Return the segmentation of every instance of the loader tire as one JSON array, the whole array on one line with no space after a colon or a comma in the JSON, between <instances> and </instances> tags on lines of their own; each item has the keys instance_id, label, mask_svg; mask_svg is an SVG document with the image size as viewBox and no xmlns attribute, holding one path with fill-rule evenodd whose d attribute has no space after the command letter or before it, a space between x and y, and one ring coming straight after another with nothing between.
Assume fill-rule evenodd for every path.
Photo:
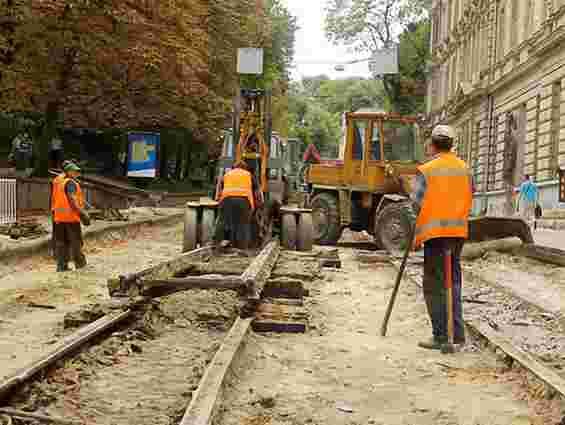
<instances>
[{"instance_id":1,"label":"loader tire","mask_svg":"<svg viewBox=\"0 0 565 425\"><path fill-rule=\"evenodd\" d=\"M208 208L204 208L202 214L202 218L200 226L200 244L203 246L213 241L215 226L215 210Z\"/></svg>"},{"instance_id":2,"label":"loader tire","mask_svg":"<svg viewBox=\"0 0 565 425\"><path fill-rule=\"evenodd\" d=\"M313 246L313 224L312 215L309 213L301 213L298 218L297 235L297 251L311 251Z\"/></svg>"},{"instance_id":3,"label":"loader tire","mask_svg":"<svg viewBox=\"0 0 565 425\"><path fill-rule=\"evenodd\" d=\"M340 222L340 217L339 206L337 198L331 193L324 192L317 195L312 199L310 207L313 211L312 213L313 227L313 238L316 243L322 245L336 245L341 237L342 230Z\"/></svg>"},{"instance_id":4,"label":"loader tire","mask_svg":"<svg viewBox=\"0 0 565 425\"><path fill-rule=\"evenodd\" d=\"M408 221L403 218L403 208L407 207L404 201L399 203L391 203L382 208L376 219L375 226L375 238L376 242L379 246L393 254L398 254L404 250L409 242L407 240L410 234L410 227Z\"/></svg>"},{"instance_id":5,"label":"loader tire","mask_svg":"<svg viewBox=\"0 0 565 425\"><path fill-rule=\"evenodd\" d=\"M297 246L297 228L296 219L294 214L283 214L281 222L281 244L283 248L290 250L295 250Z\"/></svg>"},{"instance_id":6,"label":"loader tire","mask_svg":"<svg viewBox=\"0 0 565 425\"><path fill-rule=\"evenodd\" d=\"M185 209L184 228L183 252L187 252L196 249L198 242L198 212L196 208L189 208L191 207Z\"/></svg>"}]
</instances>

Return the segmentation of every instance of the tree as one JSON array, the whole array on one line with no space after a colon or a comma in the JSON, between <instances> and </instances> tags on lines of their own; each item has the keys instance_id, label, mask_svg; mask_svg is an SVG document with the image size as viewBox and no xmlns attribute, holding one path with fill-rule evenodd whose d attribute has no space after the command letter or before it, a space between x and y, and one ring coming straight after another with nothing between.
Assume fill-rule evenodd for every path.
<instances>
[{"instance_id":1,"label":"tree","mask_svg":"<svg viewBox=\"0 0 565 425\"><path fill-rule=\"evenodd\" d=\"M399 75L388 75L383 78L383 87L392 109L402 113L423 112L424 104L422 88L426 80L426 66L429 59L429 37L430 27L428 10L431 6L431 0L352 0L346 3L342 0L328 0L326 12L326 34L329 40L337 44L344 43L357 52L369 53L382 48L390 48L397 42L399 46Z\"/></svg>"},{"instance_id":2,"label":"tree","mask_svg":"<svg viewBox=\"0 0 565 425\"><path fill-rule=\"evenodd\" d=\"M47 144L54 127L58 125L100 128L106 127L156 129L164 127L193 128L193 141L212 140L225 119L223 113L232 97L235 80L235 48L247 44L250 36L248 25L254 14L253 0L226 0L218 3L205 0L179 0L175 2L152 0L141 2L110 0L0 0L6 11L7 19L0 19L0 61L3 65L0 80L0 103L3 111L40 111L44 117L43 136L38 144L40 174L46 174Z\"/></svg>"},{"instance_id":3,"label":"tree","mask_svg":"<svg viewBox=\"0 0 565 425\"><path fill-rule=\"evenodd\" d=\"M333 157L337 156L341 133L341 113L355 111L360 109L383 110L383 92L382 85L379 81L358 79L331 80L323 75L313 77L305 78L301 81L292 83L290 88L289 109L290 122L289 127L289 136L301 139L305 146L309 143L314 143L323 155Z\"/></svg>"}]
</instances>

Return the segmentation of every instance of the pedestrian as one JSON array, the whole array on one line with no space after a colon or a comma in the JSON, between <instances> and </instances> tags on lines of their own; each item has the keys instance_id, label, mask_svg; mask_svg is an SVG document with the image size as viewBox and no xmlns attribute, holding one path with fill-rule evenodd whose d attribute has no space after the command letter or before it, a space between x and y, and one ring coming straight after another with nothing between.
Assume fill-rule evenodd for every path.
<instances>
[{"instance_id":1,"label":"pedestrian","mask_svg":"<svg viewBox=\"0 0 565 425\"><path fill-rule=\"evenodd\" d=\"M228 240L234 246L241 249L248 249L251 242L252 231L251 224L253 213L257 205L255 194L258 190L258 186L244 161L237 161L232 169L225 174L219 184L218 188L220 217L216 231L216 241L223 240Z\"/></svg>"},{"instance_id":2,"label":"pedestrian","mask_svg":"<svg viewBox=\"0 0 565 425\"><path fill-rule=\"evenodd\" d=\"M526 174L522 183L519 188L519 201L521 212L523 219L527 222L530 227L532 227L533 221L535 216L535 212L539 197L539 191L536 184L533 181L530 176Z\"/></svg>"},{"instance_id":3,"label":"pedestrian","mask_svg":"<svg viewBox=\"0 0 565 425\"><path fill-rule=\"evenodd\" d=\"M12 142L12 151L11 155L15 163L16 175L22 177L29 177L33 169L33 139L31 135L31 127L25 127L22 132L15 137Z\"/></svg>"},{"instance_id":4,"label":"pedestrian","mask_svg":"<svg viewBox=\"0 0 565 425\"><path fill-rule=\"evenodd\" d=\"M433 337L428 341L420 342L418 346L429 349L440 349L442 344L448 343L447 314L447 291L445 287L446 257L451 254L452 285L453 291L454 344L464 344L465 339L461 297L462 279L460 257L464 242L468 235L468 220L472 205L472 182L471 173L464 162L456 157L452 151L454 139L454 132L449 126L439 125L433 129L430 149L433 159L418 167L411 196L413 206L409 217L416 227L414 244L415 248L424 247L424 266L423 289L427 310L431 320Z\"/></svg>"},{"instance_id":5,"label":"pedestrian","mask_svg":"<svg viewBox=\"0 0 565 425\"><path fill-rule=\"evenodd\" d=\"M64 173L56 177L52 183L51 209L53 224L53 236L55 248L55 254L57 261L57 272L69 271L68 261L72 259L77 270L85 267L87 263L82 250L83 241L82 236L81 223L87 226L90 225L90 217L84 209L84 200L80 185L76 179L80 174L80 167L71 161L64 161Z\"/></svg>"}]
</instances>

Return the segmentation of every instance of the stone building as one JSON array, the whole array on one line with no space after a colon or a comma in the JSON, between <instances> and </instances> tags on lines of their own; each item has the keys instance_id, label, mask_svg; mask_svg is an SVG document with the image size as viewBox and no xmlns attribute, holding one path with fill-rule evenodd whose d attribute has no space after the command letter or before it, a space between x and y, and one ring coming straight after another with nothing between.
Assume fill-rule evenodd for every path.
<instances>
[{"instance_id":1,"label":"stone building","mask_svg":"<svg viewBox=\"0 0 565 425\"><path fill-rule=\"evenodd\" d=\"M519 184L525 174L531 175L540 187L542 207L549 208L565 207L558 202L558 170L565 167L565 0L434 0L432 14L432 74L428 89L428 124L448 123L456 129L458 137L457 151L461 158L465 159L473 171L477 192L473 212L488 211L490 215L503 213L505 183L503 176L508 157L505 153L505 135L513 117L516 123L512 131L516 145L516 166L512 178L515 185Z\"/></svg>"}]
</instances>

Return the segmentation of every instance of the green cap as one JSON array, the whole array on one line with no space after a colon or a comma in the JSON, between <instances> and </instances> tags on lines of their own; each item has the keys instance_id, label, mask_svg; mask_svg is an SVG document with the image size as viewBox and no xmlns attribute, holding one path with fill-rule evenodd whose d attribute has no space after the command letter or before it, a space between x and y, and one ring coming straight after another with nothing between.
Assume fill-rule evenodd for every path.
<instances>
[{"instance_id":1,"label":"green cap","mask_svg":"<svg viewBox=\"0 0 565 425\"><path fill-rule=\"evenodd\" d=\"M64 171L67 172L73 171L78 172L82 171L81 170L79 166L71 162L68 162L68 163L64 165Z\"/></svg>"}]
</instances>

